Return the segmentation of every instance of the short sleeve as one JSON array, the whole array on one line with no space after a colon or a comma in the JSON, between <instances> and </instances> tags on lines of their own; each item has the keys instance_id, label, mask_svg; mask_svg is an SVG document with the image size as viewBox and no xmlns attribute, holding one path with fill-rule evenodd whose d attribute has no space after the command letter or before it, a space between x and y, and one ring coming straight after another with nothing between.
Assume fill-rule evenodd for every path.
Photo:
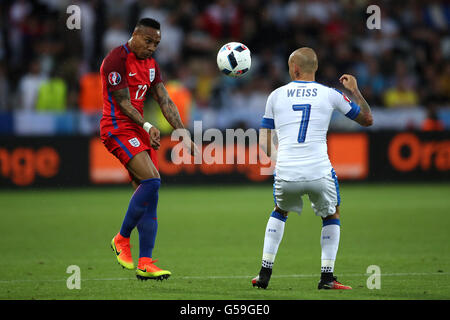
<instances>
[{"instance_id":1,"label":"short sleeve","mask_svg":"<svg viewBox=\"0 0 450 320\"><path fill-rule=\"evenodd\" d=\"M275 129L274 119L273 112L273 95L274 97L273 91L269 96L266 103L265 113L262 120L261 127L261 128L274 129Z\"/></svg>"},{"instance_id":2,"label":"short sleeve","mask_svg":"<svg viewBox=\"0 0 450 320\"><path fill-rule=\"evenodd\" d=\"M158 83L163 82L162 79L162 77L159 65L155 60L155 77L151 83L153 85L157 84Z\"/></svg>"},{"instance_id":3,"label":"short sleeve","mask_svg":"<svg viewBox=\"0 0 450 320\"><path fill-rule=\"evenodd\" d=\"M125 50L121 47L119 47L110 52L103 62L102 69L103 74L106 84L108 91L114 91L128 87L126 69L126 62L127 54Z\"/></svg>"},{"instance_id":4,"label":"short sleeve","mask_svg":"<svg viewBox=\"0 0 450 320\"><path fill-rule=\"evenodd\" d=\"M345 94L338 90L333 88L329 90L329 99L331 104L334 109L336 109L342 113L347 117L353 120L357 117L360 112L360 107L349 99Z\"/></svg>"}]
</instances>

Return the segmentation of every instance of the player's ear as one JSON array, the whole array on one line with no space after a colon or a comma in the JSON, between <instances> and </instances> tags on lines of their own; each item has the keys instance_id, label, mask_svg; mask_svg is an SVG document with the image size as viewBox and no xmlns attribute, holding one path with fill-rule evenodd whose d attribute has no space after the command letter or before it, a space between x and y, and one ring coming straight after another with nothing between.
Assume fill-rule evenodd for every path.
<instances>
[{"instance_id":1,"label":"player's ear","mask_svg":"<svg viewBox=\"0 0 450 320\"><path fill-rule=\"evenodd\" d=\"M139 33L139 28L137 27L135 27L132 34L132 37L134 37L138 36L140 32Z\"/></svg>"},{"instance_id":2,"label":"player's ear","mask_svg":"<svg viewBox=\"0 0 450 320\"><path fill-rule=\"evenodd\" d=\"M300 77L301 71L300 65L299 67L297 64L294 64L294 73L296 77Z\"/></svg>"}]
</instances>

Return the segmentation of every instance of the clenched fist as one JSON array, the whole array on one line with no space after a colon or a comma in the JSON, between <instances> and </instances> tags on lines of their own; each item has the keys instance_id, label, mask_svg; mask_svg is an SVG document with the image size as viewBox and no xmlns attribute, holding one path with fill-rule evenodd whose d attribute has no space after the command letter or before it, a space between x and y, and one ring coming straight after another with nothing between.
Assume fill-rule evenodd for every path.
<instances>
[{"instance_id":1,"label":"clenched fist","mask_svg":"<svg viewBox=\"0 0 450 320\"><path fill-rule=\"evenodd\" d=\"M351 92L352 92L358 89L356 78L354 76L347 74L343 74L339 79L339 80L343 85L345 88Z\"/></svg>"}]
</instances>

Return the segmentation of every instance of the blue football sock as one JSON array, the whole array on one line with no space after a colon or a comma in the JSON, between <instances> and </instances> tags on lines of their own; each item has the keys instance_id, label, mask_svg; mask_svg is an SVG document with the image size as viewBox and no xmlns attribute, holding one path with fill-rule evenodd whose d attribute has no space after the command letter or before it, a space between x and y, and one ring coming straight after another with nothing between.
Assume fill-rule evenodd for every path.
<instances>
[{"instance_id":1,"label":"blue football sock","mask_svg":"<svg viewBox=\"0 0 450 320\"><path fill-rule=\"evenodd\" d=\"M139 221L137 225L139 236L139 243L140 251L139 258L146 257L151 258L155 242L158 227L157 216L158 191L156 191L150 201L142 217Z\"/></svg>"},{"instance_id":2,"label":"blue football sock","mask_svg":"<svg viewBox=\"0 0 450 320\"><path fill-rule=\"evenodd\" d=\"M156 218L156 209L158 198L158 192L160 185L160 178L154 178L152 179L142 180L141 183L135 191L130 201L129 206L122 225L120 232L121 235L126 238L129 238L132 231L138 224L142 217L148 212L154 212Z\"/></svg>"}]
</instances>

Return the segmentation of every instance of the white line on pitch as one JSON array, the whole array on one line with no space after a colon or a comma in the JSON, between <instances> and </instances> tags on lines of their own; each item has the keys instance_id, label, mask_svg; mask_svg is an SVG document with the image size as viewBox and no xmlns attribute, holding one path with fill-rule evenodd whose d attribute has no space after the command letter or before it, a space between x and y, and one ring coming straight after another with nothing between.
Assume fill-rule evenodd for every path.
<instances>
[{"instance_id":1,"label":"white line on pitch","mask_svg":"<svg viewBox=\"0 0 450 320\"><path fill-rule=\"evenodd\" d=\"M255 275L251 276L189 276L179 277L182 279L232 279L247 278L251 278ZM447 275L450 273L442 272L437 272L433 273L382 273L381 276L419 276L440 275ZM290 275L273 275L272 278L302 278L317 277L321 274L292 274ZM362 276L367 277L372 274L368 274L351 273L347 274L340 274L341 277L360 277Z\"/></svg>"},{"instance_id":2,"label":"white line on pitch","mask_svg":"<svg viewBox=\"0 0 450 320\"><path fill-rule=\"evenodd\" d=\"M192 279L200 280L203 279L250 279L254 277L254 275L241 276L235 275L237 276L188 276L176 277L174 278L187 280ZM0 283L41 282L64 282L68 280L66 279L14 279L12 280L0 280ZM385 273L380 276L390 276L394 277L399 276L422 276L445 275L449 275L450 273L444 272L436 272L432 273ZM289 275L273 275L272 278L305 278L318 277L320 274L293 274ZM81 279L81 281L114 281L135 280L135 277L131 277L129 278L105 278ZM369 274L350 273L348 274L340 274L341 277L366 277L371 275Z\"/></svg>"}]
</instances>

